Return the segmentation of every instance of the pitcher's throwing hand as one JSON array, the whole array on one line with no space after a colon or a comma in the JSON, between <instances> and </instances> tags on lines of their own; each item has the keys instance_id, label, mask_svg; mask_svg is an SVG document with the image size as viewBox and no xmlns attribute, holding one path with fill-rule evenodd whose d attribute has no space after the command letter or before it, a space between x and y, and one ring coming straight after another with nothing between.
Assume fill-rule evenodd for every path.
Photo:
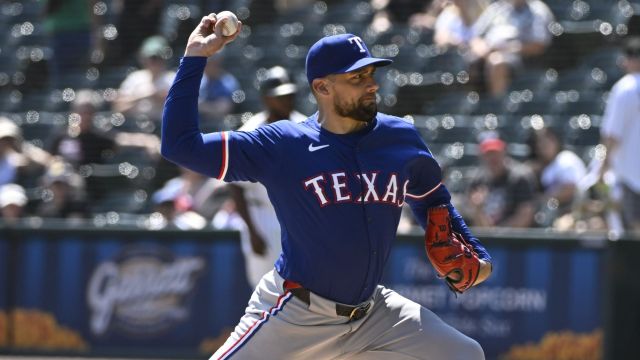
<instances>
[{"instance_id":1,"label":"pitcher's throwing hand","mask_svg":"<svg viewBox=\"0 0 640 360\"><path fill-rule=\"evenodd\" d=\"M205 16L204 16L198 25L194 30L189 37L185 52L185 56L198 56L209 57L221 50L226 44L232 42L239 35L242 28L242 23L238 21L238 27L235 34L228 36L223 36L223 23L217 21L215 12Z\"/></svg>"}]
</instances>

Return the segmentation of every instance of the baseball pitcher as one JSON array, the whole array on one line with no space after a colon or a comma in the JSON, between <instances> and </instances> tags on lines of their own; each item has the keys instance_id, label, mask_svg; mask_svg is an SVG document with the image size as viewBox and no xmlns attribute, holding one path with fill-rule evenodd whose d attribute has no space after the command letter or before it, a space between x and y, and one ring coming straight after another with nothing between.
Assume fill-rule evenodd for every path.
<instances>
[{"instance_id":1,"label":"baseball pitcher","mask_svg":"<svg viewBox=\"0 0 640 360\"><path fill-rule=\"evenodd\" d=\"M431 311L379 284L395 236L403 203L408 203L425 231L425 245L427 256L438 273L454 292L463 292L486 279L491 271L490 255L469 230L450 202L450 195L442 181L438 164L413 126L399 118L377 112L376 97L378 86L374 78L375 68L390 64L391 60L372 57L361 38L351 34L323 37L310 48L306 61L307 80L318 103L318 111L304 122L280 121L249 131L201 133L198 124L198 87L207 58L235 39L238 33L225 37L214 13L204 17L190 36L173 85L166 100L162 128L162 154L177 164L225 181L250 181L263 183L280 221L282 251L273 270L261 279L249 301L246 312L226 342L210 359L415 359L468 360L485 359L479 343L445 323Z\"/></svg>"}]
</instances>

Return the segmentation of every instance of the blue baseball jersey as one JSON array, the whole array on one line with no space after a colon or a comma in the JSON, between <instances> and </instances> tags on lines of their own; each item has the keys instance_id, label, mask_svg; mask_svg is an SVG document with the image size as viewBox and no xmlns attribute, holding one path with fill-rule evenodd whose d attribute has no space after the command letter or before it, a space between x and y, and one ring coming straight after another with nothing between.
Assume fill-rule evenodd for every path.
<instances>
[{"instance_id":1,"label":"blue baseball jersey","mask_svg":"<svg viewBox=\"0 0 640 360\"><path fill-rule=\"evenodd\" d=\"M282 277L299 283L319 295L346 304L358 304L368 299L381 279L397 229L403 204L408 202L421 225L425 227L427 208L448 203L454 229L463 234L483 260L490 261L489 255L477 239L472 236L461 218L450 203L450 194L441 181L441 169L414 127L400 118L378 113L374 121L361 131L342 135L331 133L320 126L316 114L301 123L281 121L247 132L225 132L201 134L198 127L197 100L199 83L206 60L201 57L182 58L176 77L165 104L162 133L162 154L171 161L201 173L227 181L258 181L266 187L280 223L282 232L282 254L274 266Z\"/></svg>"}]
</instances>

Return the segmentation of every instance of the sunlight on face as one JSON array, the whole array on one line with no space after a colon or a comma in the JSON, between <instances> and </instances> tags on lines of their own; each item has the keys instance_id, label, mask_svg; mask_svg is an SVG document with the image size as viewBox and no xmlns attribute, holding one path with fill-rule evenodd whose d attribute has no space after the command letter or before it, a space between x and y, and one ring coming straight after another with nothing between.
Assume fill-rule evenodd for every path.
<instances>
[{"instance_id":1,"label":"sunlight on face","mask_svg":"<svg viewBox=\"0 0 640 360\"><path fill-rule=\"evenodd\" d=\"M376 92L379 87L373 78L375 71L375 67L371 65L358 70L344 74L336 75L333 81L338 89L333 99L334 110L338 115L369 123L374 119L377 113Z\"/></svg>"}]
</instances>

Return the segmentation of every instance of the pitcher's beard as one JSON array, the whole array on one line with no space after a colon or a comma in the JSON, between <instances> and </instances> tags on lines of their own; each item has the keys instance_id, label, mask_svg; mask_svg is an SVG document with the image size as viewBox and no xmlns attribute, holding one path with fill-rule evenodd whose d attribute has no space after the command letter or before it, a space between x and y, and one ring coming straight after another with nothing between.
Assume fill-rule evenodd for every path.
<instances>
[{"instance_id":1,"label":"pitcher's beard","mask_svg":"<svg viewBox=\"0 0 640 360\"><path fill-rule=\"evenodd\" d=\"M356 103L341 103L338 98L334 102L334 106L336 113L343 117L347 117L363 122L368 123L372 122L375 117L377 113L377 104L375 100L371 101L368 101L361 99Z\"/></svg>"}]
</instances>

